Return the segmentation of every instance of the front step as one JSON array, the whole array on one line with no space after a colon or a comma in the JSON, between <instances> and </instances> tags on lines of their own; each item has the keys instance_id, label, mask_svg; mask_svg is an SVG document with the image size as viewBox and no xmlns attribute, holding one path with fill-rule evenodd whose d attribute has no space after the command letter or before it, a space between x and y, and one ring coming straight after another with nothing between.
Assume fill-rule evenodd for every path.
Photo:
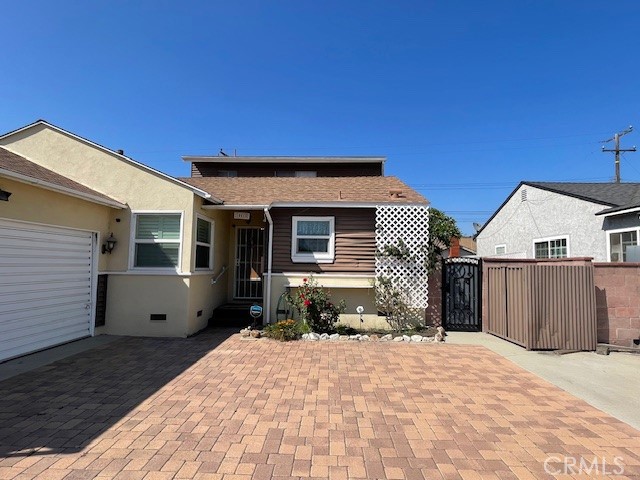
<instances>
[{"instance_id":1,"label":"front step","mask_svg":"<svg viewBox=\"0 0 640 480\"><path fill-rule=\"evenodd\" d=\"M240 303L228 303L220 306L215 309L212 317L209 321L209 327L235 327L242 328L254 324L254 320L249 313L250 307L255 304L259 304L259 302L244 302ZM258 324L262 324L262 318L258 318L256 322Z\"/></svg>"}]
</instances>

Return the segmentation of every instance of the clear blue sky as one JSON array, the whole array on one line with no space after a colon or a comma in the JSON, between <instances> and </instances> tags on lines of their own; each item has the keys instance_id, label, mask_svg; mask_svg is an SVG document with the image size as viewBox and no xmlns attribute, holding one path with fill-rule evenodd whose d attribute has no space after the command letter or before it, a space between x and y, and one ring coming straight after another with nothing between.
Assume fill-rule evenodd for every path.
<instances>
[{"instance_id":1,"label":"clear blue sky","mask_svg":"<svg viewBox=\"0 0 640 480\"><path fill-rule=\"evenodd\" d=\"M613 155L600 153L600 141L631 124L640 128L640 68L636 59L640 42L640 4L637 0L365 1L121 1L28 1L3 4L0 131L8 131L42 118L113 149L123 148L133 158L173 175L189 176L188 166L179 157L184 154L215 154L222 147L242 155L387 155L387 171L421 191L437 207L456 217L464 233L472 233L471 221L483 223L521 179L607 181L613 177ZM640 155L626 154L622 162L622 180L640 181ZM635 132L623 138L623 147L640 143L640 134Z\"/></svg>"}]
</instances>

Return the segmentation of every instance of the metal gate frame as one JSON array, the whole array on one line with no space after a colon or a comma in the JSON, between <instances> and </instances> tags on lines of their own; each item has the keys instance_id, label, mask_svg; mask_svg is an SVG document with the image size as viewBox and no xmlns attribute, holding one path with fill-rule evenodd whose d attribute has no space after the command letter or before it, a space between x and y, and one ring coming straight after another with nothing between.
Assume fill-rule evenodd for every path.
<instances>
[{"instance_id":1,"label":"metal gate frame","mask_svg":"<svg viewBox=\"0 0 640 480\"><path fill-rule=\"evenodd\" d=\"M442 264L442 324L446 330L478 332L482 331L482 263L481 259L474 257L458 257L443 259ZM450 300L452 295L450 274L447 267L452 265L466 265L471 266L475 269L469 286L469 290L476 290L466 292L470 301L459 308L455 308L456 311L467 310L468 321L464 323L452 323L449 318L452 314Z\"/></svg>"},{"instance_id":2,"label":"metal gate frame","mask_svg":"<svg viewBox=\"0 0 640 480\"><path fill-rule=\"evenodd\" d=\"M236 230L234 250L235 254L234 264L234 274L233 297L234 299L243 300L249 300L262 299L264 291L263 290L264 263L265 247L264 243L265 239L265 233L264 228L256 226L237 226ZM262 231L262 258L257 260L261 263L260 282L259 292L256 292L256 295L244 296L238 295L239 278L238 277L238 270L240 266L239 249L239 238L241 230L253 230ZM246 281L249 285L249 293L252 294L251 280L247 279ZM249 256L249 264L253 263L252 257Z\"/></svg>"}]
</instances>

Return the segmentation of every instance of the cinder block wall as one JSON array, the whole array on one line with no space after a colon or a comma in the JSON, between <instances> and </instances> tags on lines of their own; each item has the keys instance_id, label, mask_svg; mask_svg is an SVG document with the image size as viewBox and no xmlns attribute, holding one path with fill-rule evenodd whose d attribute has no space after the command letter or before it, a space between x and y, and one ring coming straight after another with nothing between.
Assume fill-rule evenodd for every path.
<instances>
[{"instance_id":1,"label":"cinder block wall","mask_svg":"<svg viewBox=\"0 0 640 480\"><path fill-rule=\"evenodd\" d=\"M640 338L640 263L594 263L594 280L596 291L598 343L607 343L629 347L634 345L632 340Z\"/></svg>"}]
</instances>

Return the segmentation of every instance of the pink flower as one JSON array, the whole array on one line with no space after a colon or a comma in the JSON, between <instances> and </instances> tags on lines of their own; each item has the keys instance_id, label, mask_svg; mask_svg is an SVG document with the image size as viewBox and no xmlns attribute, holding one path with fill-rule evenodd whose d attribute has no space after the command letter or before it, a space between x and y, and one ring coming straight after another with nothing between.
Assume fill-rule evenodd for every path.
<instances>
[{"instance_id":1,"label":"pink flower","mask_svg":"<svg viewBox=\"0 0 640 480\"><path fill-rule=\"evenodd\" d=\"M303 278L303 283L307 283L308 279L307 278Z\"/></svg>"},{"instance_id":2,"label":"pink flower","mask_svg":"<svg viewBox=\"0 0 640 480\"><path fill-rule=\"evenodd\" d=\"M305 307L307 307L311 305L311 301L307 299L305 299L304 304Z\"/></svg>"}]
</instances>

